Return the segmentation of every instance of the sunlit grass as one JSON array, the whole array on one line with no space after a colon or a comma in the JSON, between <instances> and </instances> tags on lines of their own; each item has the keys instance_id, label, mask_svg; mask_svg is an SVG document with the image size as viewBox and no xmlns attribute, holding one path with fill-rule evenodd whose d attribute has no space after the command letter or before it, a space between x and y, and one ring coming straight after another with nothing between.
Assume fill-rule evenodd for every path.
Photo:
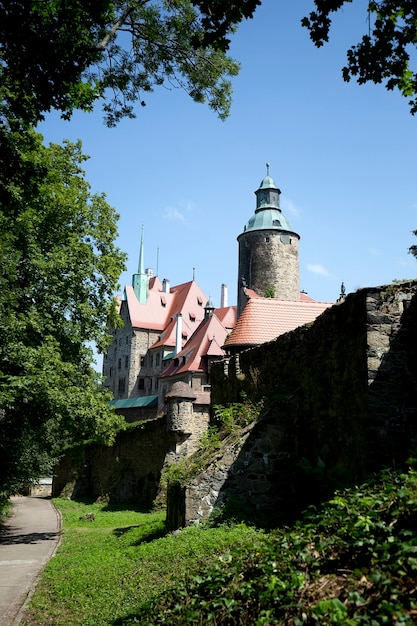
<instances>
[{"instance_id":1,"label":"sunlit grass","mask_svg":"<svg viewBox=\"0 0 417 626\"><path fill-rule=\"evenodd\" d=\"M110 624L134 614L171 585L176 579L200 570L210 558L228 549L231 544L250 544L257 533L243 526L212 529L190 528L177 533L165 535L164 512L147 512L131 509L115 510L104 504L81 503L68 500L56 500L55 504L61 512L63 520L63 535L62 542L55 556L48 564L38 585L23 624L31 625L94 626Z\"/></svg>"}]
</instances>

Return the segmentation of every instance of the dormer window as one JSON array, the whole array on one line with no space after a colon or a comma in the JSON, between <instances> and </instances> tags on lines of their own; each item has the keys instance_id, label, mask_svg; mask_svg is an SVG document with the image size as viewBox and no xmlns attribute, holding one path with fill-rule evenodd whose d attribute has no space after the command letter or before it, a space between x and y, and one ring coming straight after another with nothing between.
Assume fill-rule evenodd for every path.
<instances>
[{"instance_id":1,"label":"dormer window","mask_svg":"<svg viewBox=\"0 0 417 626\"><path fill-rule=\"evenodd\" d=\"M161 295L161 306L165 308L166 306L166 299L165 295Z\"/></svg>"},{"instance_id":2,"label":"dormer window","mask_svg":"<svg viewBox=\"0 0 417 626\"><path fill-rule=\"evenodd\" d=\"M282 226L281 225L281 222L278 220L273 220L273 226L278 227Z\"/></svg>"},{"instance_id":3,"label":"dormer window","mask_svg":"<svg viewBox=\"0 0 417 626\"><path fill-rule=\"evenodd\" d=\"M195 322L196 321L196 317L194 313L189 313L189 318L191 322Z\"/></svg>"},{"instance_id":4,"label":"dormer window","mask_svg":"<svg viewBox=\"0 0 417 626\"><path fill-rule=\"evenodd\" d=\"M202 306L203 305L203 301L201 297L199 296L197 296L197 301L199 306Z\"/></svg>"}]
</instances>

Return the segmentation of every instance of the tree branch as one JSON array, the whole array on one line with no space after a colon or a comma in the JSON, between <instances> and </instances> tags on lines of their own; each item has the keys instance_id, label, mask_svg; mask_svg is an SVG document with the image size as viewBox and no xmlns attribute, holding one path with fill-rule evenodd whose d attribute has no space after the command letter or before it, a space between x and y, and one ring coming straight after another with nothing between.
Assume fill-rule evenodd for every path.
<instances>
[{"instance_id":1,"label":"tree branch","mask_svg":"<svg viewBox=\"0 0 417 626\"><path fill-rule=\"evenodd\" d=\"M107 46L109 42L114 36L117 30L124 24L128 17L133 11L134 7L128 4L127 6L120 16L115 22L111 28L102 40L102 41L94 46L93 50L100 51L105 51Z\"/></svg>"}]
</instances>

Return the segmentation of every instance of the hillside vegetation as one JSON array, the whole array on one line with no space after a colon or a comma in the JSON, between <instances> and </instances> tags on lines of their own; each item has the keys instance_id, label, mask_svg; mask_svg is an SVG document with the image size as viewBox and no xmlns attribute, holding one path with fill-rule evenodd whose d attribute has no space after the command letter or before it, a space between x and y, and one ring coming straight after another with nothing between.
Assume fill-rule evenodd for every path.
<instances>
[{"instance_id":1,"label":"hillside vegetation","mask_svg":"<svg viewBox=\"0 0 417 626\"><path fill-rule=\"evenodd\" d=\"M270 625L306 626L332 624L378 626L382 624L406 626L417 623L417 475L412 463L407 470L385 471L363 485L335 493L332 499L319 508L310 508L294 525L267 533L236 523L214 527L193 527L164 536L163 514L113 510L105 505L56 501L63 515L65 531L62 546L47 567L35 594L24 624L99 625L155 624Z\"/></svg>"}]
</instances>

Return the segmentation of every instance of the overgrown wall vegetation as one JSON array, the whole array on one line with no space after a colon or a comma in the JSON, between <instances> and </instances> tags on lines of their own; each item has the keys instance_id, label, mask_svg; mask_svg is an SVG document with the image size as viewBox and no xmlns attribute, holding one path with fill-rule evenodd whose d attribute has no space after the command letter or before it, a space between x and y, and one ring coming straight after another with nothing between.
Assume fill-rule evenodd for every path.
<instances>
[{"instance_id":1,"label":"overgrown wall vegetation","mask_svg":"<svg viewBox=\"0 0 417 626\"><path fill-rule=\"evenodd\" d=\"M206 510L228 501L274 523L338 486L355 482L377 468L401 463L407 456L411 439L417 435L417 322L416 281L371 289L364 289L348 296L345 301L324 312L314 323L282 336L274 341L231 358L228 363L214 364L211 371L212 403L226 405L240 400L242 392L252 399L264 398L267 410L243 442L240 452L227 469L227 477L221 489L210 489L210 480L224 464L221 458L202 476L192 482L188 489L189 501L199 501L198 492L215 494L208 506L206 497ZM195 507L188 507L188 522L200 517Z\"/></svg>"},{"instance_id":2,"label":"overgrown wall vegetation","mask_svg":"<svg viewBox=\"0 0 417 626\"><path fill-rule=\"evenodd\" d=\"M160 418L147 422L143 422L122 432L117 436L116 443L111 447L96 445L81 446L70 450L54 471L53 490L53 498L63 494L75 498L86 497L96 499L105 498L112 502L135 502L151 507L157 495L161 470L165 460L169 439L166 429L166 418Z\"/></svg>"},{"instance_id":3,"label":"overgrown wall vegetation","mask_svg":"<svg viewBox=\"0 0 417 626\"><path fill-rule=\"evenodd\" d=\"M273 341L211 366L212 406L241 403L243 397L255 403L262 400L263 409L258 420L227 441L208 459L204 469L182 481L176 496L168 500L170 525L204 519L215 508L219 514L246 517L266 526L273 526L292 516L308 504L326 496L333 488L354 483L380 467L399 465L407 456L411 441L417 433L417 280L377 288L360 290L325 312L312 324L298 329ZM134 501L151 505L157 495L161 472L169 457L175 460L181 439L163 417L128 429L119 435L114 447L92 446L64 461L57 469L54 481L54 495L67 491L70 495L109 499L113 501ZM190 414L186 433L196 428L201 418Z\"/></svg>"}]
</instances>

